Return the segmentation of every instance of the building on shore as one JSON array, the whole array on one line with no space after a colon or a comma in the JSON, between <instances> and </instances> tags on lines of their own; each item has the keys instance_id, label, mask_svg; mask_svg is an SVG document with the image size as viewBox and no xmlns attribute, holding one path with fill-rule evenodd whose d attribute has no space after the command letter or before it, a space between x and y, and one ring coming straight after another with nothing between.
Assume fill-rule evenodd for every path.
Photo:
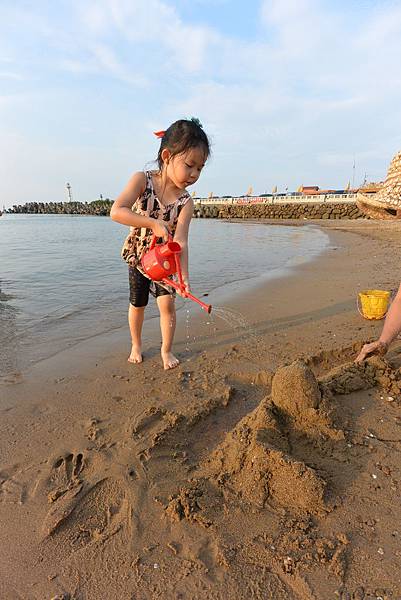
<instances>
[{"instance_id":1,"label":"building on shore","mask_svg":"<svg viewBox=\"0 0 401 600\"><path fill-rule=\"evenodd\" d=\"M290 192L278 193L275 191L269 194L262 194L258 196L249 195L249 194L237 197L233 196L214 196L209 194L207 198L194 197L195 203L202 204L257 204L298 203L310 202L321 203L355 203L357 194L360 190L366 193L376 193L381 187L383 183L369 183L360 188L350 189L349 184L346 189L320 189L318 185L306 186L301 185L296 192Z\"/></svg>"}]
</instances>

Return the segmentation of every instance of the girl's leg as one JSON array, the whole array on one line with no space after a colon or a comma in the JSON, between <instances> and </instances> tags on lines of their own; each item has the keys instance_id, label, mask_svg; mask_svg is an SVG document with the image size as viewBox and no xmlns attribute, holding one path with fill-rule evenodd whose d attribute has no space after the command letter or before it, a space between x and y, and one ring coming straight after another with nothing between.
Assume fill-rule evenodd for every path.
<instances>
[{"instance_id":1,"label":"girl's leg","mask_svg":"<svg viewBox=\"0 0 401 600\"><path fill-rule=\"evenodd\" d=\"M132 344L131 352L127 362L134 363L141 363L143 359L141 349L141 335L145 308L148 302L150 281L134 267L129 267L129 277L130 299L128 318Z\"/></svg>"},{"instance_id":2,"label":"girl's leg","mask_svg":"<svg viewBox=\"0 0 401 600\"><path fill-rule=\"evenodd\" d=\"M176 321L175 301L174 297L169 294L161 295L156 298L160 313L160 323L162 339L161 353L163 364L165 370L174 368L179 365L179 360L172 354L171 350L175 331Z\"/></svg>"},{"instance_id":3,"label":"girl's leg","mask_svg":"<svg viewBox=\"0 0 401 600\"><path fill-rule=\"evenodd\" d=\"M141 337L142 327L144 319L144 315L145 307L134 307L131 303L129 306L128 317L129 327L131 336L132 346L130 355L127 362L136 363L141 363L143 359L141 349Z\"/></svg>"}]
</instances>

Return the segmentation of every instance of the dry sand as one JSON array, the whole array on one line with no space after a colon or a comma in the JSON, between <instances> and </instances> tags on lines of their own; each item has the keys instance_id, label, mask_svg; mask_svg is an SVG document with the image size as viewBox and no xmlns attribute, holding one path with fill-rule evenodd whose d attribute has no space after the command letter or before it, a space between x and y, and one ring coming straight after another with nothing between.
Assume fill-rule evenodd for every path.
<instances>
[{"instance_id":1,"label":"dry sand","mask_svg":"<svg viewBox=\"0 0 401 600\"><path fill-rule=\"evenodd\" d=\"M376 337L383 323L365 321L356 310L356 291L370 287L397 288L401 276L395 266L401 261L400 224L356 221L325 224L333 245L320 259L300 266L294 276L269 283L225 305L246 317L249 326L237 319L233 327L217 319L209 326L204 316L190 326L190 344L182 314L176 349L184 362L173 372L162 371L155 337L146 352L142 366L126 364L127 346L119 339L105 338L73 349L3 382L0 388L0 596L1 600L102 600L193 599L356 600L401 598L401 454L401 346L396 343L385 360L374 357L358 368L352 362L362 341Z\"/></svg>"}]
</instances>

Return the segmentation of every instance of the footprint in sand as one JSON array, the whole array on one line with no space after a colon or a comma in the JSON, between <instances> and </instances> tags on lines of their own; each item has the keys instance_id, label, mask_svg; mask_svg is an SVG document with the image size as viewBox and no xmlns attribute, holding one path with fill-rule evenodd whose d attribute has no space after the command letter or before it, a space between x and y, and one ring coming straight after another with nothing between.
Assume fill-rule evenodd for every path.
<instances>
[{"instance_id":1,"label":"footprint in sand","mask_svg":"<svg viewBox=\"0 0 401 600\"><path fill-rule=\"evenodd\" d=\"M17 471L17 467L12 467L11 469L5 470L0 471L0 502L8 502L18 504L23 504L26 494L26 489L25 485L21 482L16 480L14 476Z\"/></svg>"},{"instance_id":2,"label":"footprint in sand","mask_svg":"<svg viewBox=\"0 0 401 600\"><path fill-rule=\"evenodd\" d=\"M98 427L99 421L97 418L91 418L86 424L86 430L87 430L86 434L88 439L92 441L98 440L97 439L102 430Z\"/></svg>"},{"instance_id":3,"label":"footprint in sand","mask_svg":"<svg viewBox=\"0 0 401 600\"><path fill-rule=\"evenodd\" d=\"M22 373L18 372L13 372L15 373L8 373L10 374L0 376L0 384L7 385L13 385L22 383L23 379Z\"/></svg>"},{"instance_id":4,"label":"footprint in sand","mask_svg":"<svg viewBox=\"0 0 401 600\"><path fill-rule=\"evenodd\" d=\"M69 491L82 486L82 482L80 476L84 467L84 458L82 453L73 454L69 453L57 458L52 462L52 466L48 475L44 478L39 479L35 488L35 495L46 495L49 503L53 503Z\"/></svg>"},{"instance_id":5,"label":"footprint in sand","mask_svg":"<svg viewBox=\"0 0 401 600\"><path fill-rule=\"evenodd\" d=\"M147 433L155 426L163 422L163 418L165 417L166 411L160 408L153 406L151 406L143 412L136 416L132 424L132 435L134 438L141 437Z\"/></svg>"},{"instance_id":6,"label":"footprint in sand","mask_svg":"<svg viewBox=\"0 0 401 600\"><path fill-rule=\"evenodd\" d=\"M117 533L124 526L129 526L130 505L123 484L111 478L107 478L98 482L85 492L81 490L74 494L67 493L49 512L43 523L43 530L46 538L51 537L57 544L61 544L65 548L70 548L75 551L95 541L103 541Z\"/></svg>"}]
</instances>

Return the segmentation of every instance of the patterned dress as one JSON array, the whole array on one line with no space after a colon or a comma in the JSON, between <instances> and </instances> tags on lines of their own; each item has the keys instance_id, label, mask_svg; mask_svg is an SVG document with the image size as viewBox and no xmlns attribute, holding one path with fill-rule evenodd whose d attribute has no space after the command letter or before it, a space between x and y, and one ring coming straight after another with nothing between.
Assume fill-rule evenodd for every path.
<instances>
[{"instance_id":1,"label":"patterned dress","mask_svg":"<svg viewBox=\"0 0 401 600\"><path fill-rule=\"evenodd\" d=\"M145 171L146 185L144 192L135 202L132 207L132 211L138 214L152 218L166 221L169 225L172 236L174 237L175 232L179 215L182 209L191 198L188 192L184 191L175 202L167 205L162 204L156 194L153 186L152 175L155 172L149 171ZM143 254L146 252L150 245L153 237L153 232L150 228L130 227L130 231L124 243L121 253L122 258L132 267L138 267Z\"/></svg>"}]
</instances>

